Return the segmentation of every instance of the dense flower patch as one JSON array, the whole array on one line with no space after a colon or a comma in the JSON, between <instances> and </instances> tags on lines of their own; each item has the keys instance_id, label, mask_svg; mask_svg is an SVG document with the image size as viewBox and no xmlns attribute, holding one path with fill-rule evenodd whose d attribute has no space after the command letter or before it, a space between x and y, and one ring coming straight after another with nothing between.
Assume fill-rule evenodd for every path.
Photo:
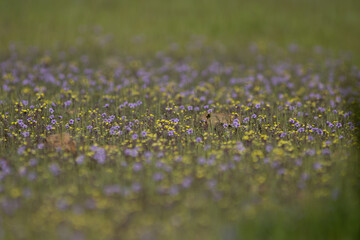
<instances>
[{"instance_id":1,"label":"dense flower patch","mask_svg":"<svg viewBox=\"0 0 360 240\"><path fill-rule=\"evenodd\" d=\"M351 167L350 152L358 143L355 136L358 126L349 107L358 100L360 89L360 70L345 59L333 59L321 53L313 59L298 58L293 49L287 53L290 58L272 57L253 50L246 61L222 57L220 61L205 54L179 58L174 52L158 53L152 60L129 58L120 59L112 58L92 62L90 57L71 52L41 54L36 51L20 57L15 52L1 61L0 124L0 226L8 236L15 239L43 236L47 238L81 239L85 238L104 239L118 238L151 239L173 236L184 229L192 237L215 226L222 227L221 222L236 222L240 219L253 219L262 211L275 211L286 205L301 205L313 201L335 201L344 189L343 180Z\"/></svg>"}]
</instances>

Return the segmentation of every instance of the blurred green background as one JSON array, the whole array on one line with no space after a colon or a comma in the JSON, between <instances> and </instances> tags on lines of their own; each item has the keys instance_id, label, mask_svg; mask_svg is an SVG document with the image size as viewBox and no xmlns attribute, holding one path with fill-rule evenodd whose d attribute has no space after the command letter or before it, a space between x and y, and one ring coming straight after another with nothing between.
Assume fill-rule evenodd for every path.
<instances>
[{"instance_id":1,"label":"blurred green background","mask_svg":"<svg viewBox=\"0 0 360 240\"><path fill-rule=\"evenodd\" d=\"M249 45L250 42L273 43L282 47L294 43L309 49L318 45L328 49L350 52L358 61L360 53L360 0L279 0L275 1L265 0L136 0L123 1L108 0L0 0L0 52L6 51L11 43L15 43L26 46L33 45L46 49L62 46L72 46L85 29L101 26L103 33L111 34L111 44L119 50L129 53L145 53L157 51L172 42L182 43L188 41L192 35L203 35L210 41L224 44L227 48L236 50ZM82 41L86 44L86 38Z\"/></svg>"}]
</instances>

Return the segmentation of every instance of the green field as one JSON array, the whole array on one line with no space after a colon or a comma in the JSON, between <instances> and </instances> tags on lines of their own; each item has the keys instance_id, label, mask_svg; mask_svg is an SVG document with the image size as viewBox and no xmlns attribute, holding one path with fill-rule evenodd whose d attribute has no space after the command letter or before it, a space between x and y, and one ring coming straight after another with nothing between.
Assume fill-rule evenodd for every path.
<instances>
[{"instance_id":1,"label":"green field","mask_svg":"<svg viewBox=\"0 0 360 240\"><path fill-rule=\"evenodd\" d=\"M11 43L36 46L46 49L61 46L71 46L75 44L77 38L84 36L84 43L87 44L87 38L84 34L85 29L91 29L95 26L100 26L104 33L112 35L111 45L113 50L121 53L144 54L157 51L170 43L175 42L181 44L188 41L193 36L203 36L211 43L216 42L227 47L228 51L232 52L248 46L252 42L263 44L269 43L284 47L294 43L311 50L315 46L321 46L332 51L349 51L359 62L360 48L359 42L360 33L360 2L356 0L304 0L300 1L290 0L267 1L263 0L252 1L230 0L226 1L214 0L206 0L195 1L187 0L177 1L171 0L137 1L91 0L56 1L40 0L2 0L0 4L0 51L6 50Z\"/></svg>"}]
</instances>

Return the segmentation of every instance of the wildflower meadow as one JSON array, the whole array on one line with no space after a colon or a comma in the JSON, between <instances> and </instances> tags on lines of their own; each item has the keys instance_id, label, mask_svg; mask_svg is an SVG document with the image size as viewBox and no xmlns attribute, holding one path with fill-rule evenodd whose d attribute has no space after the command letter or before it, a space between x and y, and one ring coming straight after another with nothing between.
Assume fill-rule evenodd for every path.
<instances>
[{"instance_id":1,"label":"wildflower meadow","mask_svg":"<svg viewBox=\"0 0 360 240\"><path fill-rule=\"evenodd\" d=\"M240 50L224 52L222 44L211 44L199 36L187 41L173 42L152 53L140 54L116 54L107 44L108 35L95 30L87 40L94 44L87 47L77 43L69 47L42 48L11 45L0 54L0 239L145 239L351 239L360 237L359 166L359 117L360 67L347 52L335 53L321 46L310 48L295 44L280 47L255 41Z\"/></svg>"}]
</instances>

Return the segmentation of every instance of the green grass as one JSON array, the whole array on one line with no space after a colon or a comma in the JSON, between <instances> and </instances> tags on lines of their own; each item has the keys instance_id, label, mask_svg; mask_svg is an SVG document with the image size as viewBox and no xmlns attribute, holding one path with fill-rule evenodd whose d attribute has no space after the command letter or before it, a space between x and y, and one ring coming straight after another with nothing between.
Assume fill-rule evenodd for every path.
<instances>
[{"instance_id":1,"label":"green grass","mask_svg":"<svg viewBox=\"0 0 360 240\"><path fill-rule=\"evenodd\" d=\"M194 35L203 35L211 42L217 42L226 45L229 51L237 50L247 46L251 42L266 43L274 43L280 46L286 46L293 43L309 48L319 45L335 51L350 51L359 61L360 49L358 42L360 38L360 1L354 0L337 1L333 0L304 0L300 1L290 0L267 1L205 0L196 1L188 0L176 1L172 0L138 1L92 0L57 1L39 0L31 1L3 0L0 4L0 52L6 51L10 43L18 43L26 46L33 45L46 49L58 46L72 46L81 34L81 29L85 27L101 26L104 33L112 34L113 38L112 43L113 50L139 54L145 54L163 49L164 45L173 42L182 43L187 41ZM140 36L144 37L141 42L134 44L133 39Z\"/></svg>"}]
</instances>

